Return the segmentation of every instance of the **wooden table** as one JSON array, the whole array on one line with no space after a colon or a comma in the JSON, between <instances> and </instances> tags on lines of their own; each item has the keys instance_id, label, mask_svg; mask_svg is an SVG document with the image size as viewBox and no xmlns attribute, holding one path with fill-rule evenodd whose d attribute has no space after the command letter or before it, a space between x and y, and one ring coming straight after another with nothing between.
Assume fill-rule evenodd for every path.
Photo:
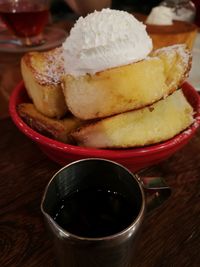
<instances>
[{"instance_id":1,"label":"wooden table","mask_svg":"<svg viewBox=\"0 0 200 267\"><path fill-rule=\"evenodd\" d=\"M8 116L7 107L9 95L13 87L21 78L19 67L20 57L15 60L12 55L11 61L15 64L11 69L11 63L3 65L0 74L0 194L0 267L50 267L54 266L54 257L51 241L48 236L44 226L42 215L40 211L40 202L45 186L54 173L59 170L60 166L50 160L39 150L35 144L18 131ZM172 189L172 195L168 201L159 208L147 215L144 225L143 231L139 242L136 254L136 262L135 267L200 267L200 129L195 137L184 148L174 155L168 160L153 167L146 171L146 175L162 175L166 180ZM69 30L72 24L63 22L57 26ZM1 64L3 60L9 61L8 54L1 54ZM3 84L6 84L8 90L4 90Z\"/></svg>"},{"instance_id":2,"label":"wooden table","mask_svg":"<svg viewBox=\"0 0 200 267\"><path fill-rule=\"evenodd\" d=\"M28 139L24 135L20 133L9 118L0 121L0 192L0 267L49 267L54 266L54 255L52 249L52 244L44 227L42 215L40 211L40 202L45 186L54 173L61 167L51 161ZM200 130L196 135L184 148L167 160L160 164L149 169L145 174L152 175L162 175L166 180L172 189L172 194L169 200L159 208L147 215L144 225L143 231L137 249L135 267L200 267Z\"/></svg>"}]
</instances>

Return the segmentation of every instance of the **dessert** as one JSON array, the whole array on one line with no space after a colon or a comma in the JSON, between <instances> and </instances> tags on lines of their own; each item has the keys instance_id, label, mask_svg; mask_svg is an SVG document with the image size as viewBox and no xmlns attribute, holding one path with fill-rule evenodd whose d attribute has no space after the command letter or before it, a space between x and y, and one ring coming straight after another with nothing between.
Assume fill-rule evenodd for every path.
<instances>
[{"instance_id":1,"label":"dessert","mask_svg":"<svg viewBox=\"0 0 200 267\"><path fill-rule=\"evenodd\" d=\"M170 8L162 6L154 7L151 12L147 18L144 16L139 16L141 20L145 22L147 26L147 31L152 39L154 49L159 49L157 48L169 46L175 44L186 44L189 49L191 50L193 46L198 30L195 24L183 21L176 20Z\"/></svg>"},{"instance_id":2,"label":"dessert","mask_svg":"<svg viewBox=\"0 0 200 267\"><path fill-rule=\"evenodd\" d=\"M68 108L78 118L85 120L104 117L134 109L143 107L152 103L173 92L179 87L189 71L190 67L190 59L188 51L183 48L178 49L174 47L168 50L167 57L173 58L171 68L177 68L179 72L178 76L170 75L171 81L168 77L169 75L164 71L167 58L161 57L159 53L155 56L149 56L152 49L152 44L143 24L135 19L132 15L124 11L110 10L105 9L100 12L95 12L89 15L85 18L80 18L72 29L69 36L63 44L63 54L65 66L65 74L63 78L63 90ZM169 67L166 71L173 73Z\"/></svg>"},{"instance_id":3,"label":"dessert","mask_svg":"<svg viewBox=\"0 0 200 267\"><path fill-rule=\"evenodd\" d=\"M158 6L153 8L152 8L151 12L147 18L145 22L147 23L145 24L158 25L173 25L173 13L171 9L171 8L163 6Z\"/></svg>"},{"instance_id":4,"label":"dessert","mask_svg":"<svg viewBox=\"0 0 200 267\"><path fill-rule=\"evenodd\" d=\"M151 37L153 42L154 49L157 49L163 47L170 46L176 44L186 44L191 51L197 34L197 27L193 24L187 22L181 21L174 21L173 25L151 25L147 25L147 31Z\"/></svg>"},{"instance_id":5,"label":"dessert","mask_svg":"<svg viewBox=\"0 0 200 267\"><path fill-rule=\"evenodd\" d=\"M131 111L106 118L97 122L92 123L77 130L72 133L72 136L80 146L100 148L123 148L143 146L160 142L171 138L189 126L193 121L193 110L192 108L185 98L181 90L178 90L165 99L161 100L150 106L137 110Z\"/></svg>"},{"instance_id":6,"label":"dessert","mask_svg":"<svg viewBox=\"0 0 200 267\"><path fill-rule=\"evenodd\" d=\"M157 51L147 58L138 62L119 67L113 68L93 74L80 76L65 75L63 79L63 89L67 105L73 115L83 120L106 117L111 115L146 106L168 95L180 87L182 83L188 75L191 65L191 56L187 49L182 45L174 46L163 49Z\"/></svg>"},{"instance_id":7,"label":"dessert","mask_svg":"<svg viewBox=\"0 0 200 267\"><path fill-rule=\"evenodd\" d=\"M191 65L191 52L183 45L175 45L152 51L152 42L146 31L144 24L136 20L131 14L121 11L106 9L99 12L95 12L83 18L79 18L71 32L61 48L40 54L29 53L22 58L22 70L27 90L33 101L33 104L20 104L18 111L21 117L33 128L63 142L69 142L74 141L77 145L99 148L126 148L142 146L161 142L173 137L188 127L193 123L193 110L180 89L182 84L188 75ZM63 119L47 118L53 116L60 117L64 115ZM33 65L35 67L34 71L29 67ZM33 64L27 64L29 59ZM65 103L62 107L60 100ZM51 101L56 97L55 103ZM68 115L65 114L68 108ZM59 112L61 107L63 112Z\"/></svg>"},{"instance_id":8,"label":"dessert","mask_svg":"<svg viewBox=\"0 0 200 267\"><path fill-rule=\"evenodd\" d=\"M31 103L23 103L18 106L18 112L21 117L31 128L42 134L46 136L65 143L71 143L70 131L74 130L81 125L81 122L76 118L70 114L63 119L48 118L48 117L43 115L42 113L38 112L34 105Z\"/></svg>"},{"instance_id":9,"label":"dessert","mask_svg":"<svg viewBox=\"0 0 200 267\"><path fill-rule=\"evenodd\" d=\"M67 111L67 107L64 99L62 90L61 85L61 77L64 73L64 67L62 53L62 48L57 48L47 52L31 52L27 53L22 57L21 64L21 70L23 79L28 93L38 111L40 111L42 114L52 118L54 117L59 118L63 117Z\"/></svg>"}]
</instances>

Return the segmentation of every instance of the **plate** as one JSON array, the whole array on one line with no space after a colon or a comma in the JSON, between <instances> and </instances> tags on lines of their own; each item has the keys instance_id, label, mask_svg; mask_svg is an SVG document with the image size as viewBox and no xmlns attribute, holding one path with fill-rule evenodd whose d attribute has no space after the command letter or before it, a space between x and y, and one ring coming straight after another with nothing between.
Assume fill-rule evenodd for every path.
<instances>
[{"instance_id":1,"label":"plate","mask_svg":"<svg viewBox=\"0 0 200 267\"><path fill-rule=\"evenodd\" d=\"M198 33L194 45L192 52L193 59L192 62L192 67L189 75L188 82L193 85L196 90L200 92L200 33Z\"/></svg>"},{"instance_id":2,"label":"plate","mask_svg":"<svg viewBox=\"0 0 200 267\"><path fill-rule=\"evenodd\" d=\"M62 44L65 40L68 35L68 33L61 29L54 27L46 27L44 31L43 36L46 41L44 44L38 46L32 47L23 47L15 44L11 44L5 43L7 44L1 44L0 42L0 52L20 53L22 53L32 51L40 51L52 49ZM16 38L6 30L4 30L0 32L0 40L10 40L10 39L14 40Z\"/></svg>"}]
</instances>

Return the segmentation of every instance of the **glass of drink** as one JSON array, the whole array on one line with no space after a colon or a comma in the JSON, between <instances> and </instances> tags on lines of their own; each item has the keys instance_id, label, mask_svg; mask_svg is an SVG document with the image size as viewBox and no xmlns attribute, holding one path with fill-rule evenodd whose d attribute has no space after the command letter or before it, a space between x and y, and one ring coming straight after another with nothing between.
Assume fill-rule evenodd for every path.
<instances>
[{"instance_id":1,"label":"glass of drink","mask_svg":"<svg viewBox=\"0 0 200 267\"><path fill-rule=\"evenodd\" d=\"M27 46L32 46L39 45L44 42L42 34L44 28L48 22L49 18L49 10L50 0L0 0L0 18L6 26L9 31L20 41L22 45Z\"/></svg>"}]
</instances>

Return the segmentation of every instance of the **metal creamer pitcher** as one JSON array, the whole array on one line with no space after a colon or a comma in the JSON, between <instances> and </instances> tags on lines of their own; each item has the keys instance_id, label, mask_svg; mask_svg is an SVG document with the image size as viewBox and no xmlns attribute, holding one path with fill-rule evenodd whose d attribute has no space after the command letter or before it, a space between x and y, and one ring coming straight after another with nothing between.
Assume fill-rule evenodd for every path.
<instances>
[{"instance_id":1,"label":"metal creamer pitcher","mask_svg":"<svg viewBox=\"0 0 200 267\"><path fill-rule=\"evenodd\" d=\"M140 178L121 165L111 161L103 159L92 158L76 161L66 166L56 173L50 181L46 188L41 205L41 210L44 216L48 228L51 234L55 248L57 266L62 267L129 267L134 266L134 249L137 243L142 224L144 220L146 211L158 206L170 196L170 190L160 178ZM85 190L87 188L103 188L126 196L128 203L137 203L136 208L136 213L129 225L120 231L110 235L94 237L90 237L79 234L79 235L73 233L58 224L55 220L55 211L59 202L69 196L74 192ZM147 196L149 189L152 193Z\"/></svg>"}]
</instances>

